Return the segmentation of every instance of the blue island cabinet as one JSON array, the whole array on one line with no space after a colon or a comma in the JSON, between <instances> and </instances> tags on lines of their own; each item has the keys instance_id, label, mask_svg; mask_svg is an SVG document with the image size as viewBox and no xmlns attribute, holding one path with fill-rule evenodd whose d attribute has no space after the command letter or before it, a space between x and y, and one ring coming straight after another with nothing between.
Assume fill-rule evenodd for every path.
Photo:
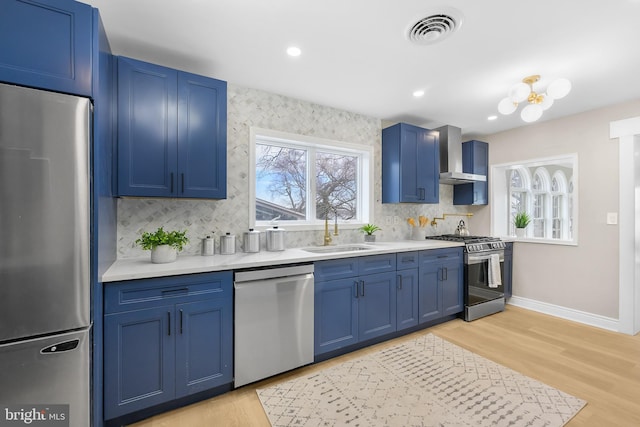
<instances>
[{"instance_id":1,"label":"blue island cabinet","mask_svg":"<svg viewBox=\"0 0 640 427\"><path fill-rule=\"evenodd\" d=\"M105 419L111 419L189 395L232 383L233 325L232 272L221 272L120 282L105 285L104 358L104 409Z\"/></svg>"},{"instance_id":2,"label":"blue island cabinet","mask_svg":"<svg viewBox=\"0 0 640 427\"><path fill-rule=\"evenodd\" d=\"M72 0L1 0L0 5L0 81L88 97L92 96L92 45L94 31L92 21L92 7Z\"/></svg>"},{"instance_id":3,"label":"blue island cabinet","mask_svg":"<svg viewBox=\"0 0 640 427\"><path fill-rule=\"evenodd\" d=\"M400 123L382 130L382 203L439 203L439 173L440 169L439 138L438 132L403 123Z\"/></svg>"},{"instance_id":4,"label":"blue island cabinet","mask_svg":"<svg viewBox=\"0 0 640 427\"><path fill-rule=\"evenodd\" d=\"M226 82L124 57L118 57L118 195L123 196L203 198L216 199L226 199L226 164L227 86Z\"/></svg>"},{"instance_id":5,"label":"blue island cabinet","mask_svg":"<svg viewBox=\"0 0 640 427\"><path fill-rule=\"evenodd\" d=\"M396 254L385 254L315 262L314 327L315 346L314 355L318 355L396 331Z\"/></svg>"},{"instance_id":6,"label":"blue island cabinet","mask_svg":"<svg viewBox=\"0 0 640 427\"><path fill-rule=\"evenodd\" d=\"M419 322L422 323L438 319L443 317L460 313L464 310L462 248L444 249L421 251L420 256L419 279Z\"/></svg>"}]
</instances>

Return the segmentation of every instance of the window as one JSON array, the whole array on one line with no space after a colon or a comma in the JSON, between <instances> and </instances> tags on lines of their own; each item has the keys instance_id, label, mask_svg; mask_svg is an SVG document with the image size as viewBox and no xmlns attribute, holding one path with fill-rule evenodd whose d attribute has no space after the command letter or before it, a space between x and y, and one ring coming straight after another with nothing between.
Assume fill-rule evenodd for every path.
<instances>
[{"instance_id":1,"label":"window","mask_svg":"<svg viewBox=\"0 0 640 427\"><path fill-rule=\"evenodd\" d=\"M525 239L531 242L577 244L576 226L577 222L577 205L574 199L577 173L577 155L567 155L554 158L533 160L511 164L492 166L493 183L492 188L492 229L495 234L514 234L513 218L517 212L523 211L529 214L532 221L525 231Z\"/></svg>"},{"instance_id":2,"label":"window","mask_svg":"<svg viewBox=\"0 0 640 427\"><path fill-rule=\"evenodd\" d=\"M370 222L371 202L373 198L370 194L372 149L369 147L260 129L252 129L250 161L251 181L250 226L267 226L275 219L289 226L312 229L323 223L325 218L335 221L336 217L341 224L359 224Z\"/></svg>"}]
</instances>

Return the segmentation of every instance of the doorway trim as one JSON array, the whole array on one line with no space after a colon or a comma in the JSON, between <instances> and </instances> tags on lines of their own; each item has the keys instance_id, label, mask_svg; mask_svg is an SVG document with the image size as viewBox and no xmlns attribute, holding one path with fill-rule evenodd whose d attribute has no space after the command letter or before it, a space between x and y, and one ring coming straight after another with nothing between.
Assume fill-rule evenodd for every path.
<instances>
[{"instance_id":1,"label":"doorway trim","mask_svg":"<svg viewBox=\"0 0 640 427\"><path fill-rule=\"evenodd\" d=\"M640 216L640 117L636 117L617 121L610 122L610 138L617 138L619 142L619 332L634 335L640 331L640 220L636 221Z\"/></svg>"}]
</instances>

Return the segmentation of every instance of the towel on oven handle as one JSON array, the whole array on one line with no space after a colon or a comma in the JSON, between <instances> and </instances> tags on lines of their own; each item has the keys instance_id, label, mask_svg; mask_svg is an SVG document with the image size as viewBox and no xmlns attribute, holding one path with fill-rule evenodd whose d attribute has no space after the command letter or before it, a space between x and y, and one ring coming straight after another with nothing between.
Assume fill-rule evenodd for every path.
<instances>
[{"instance_id":1,"label":"towel on oven handle","mask_svg":"<svg viewBox=\"0 0 640 427\"><path fill-rule=\"evenodd\" d=\"M489 256L488 273L488 284L489 288L496 288L502 285L501 279L500 262L500 258L499 254L493 254Z\"/></svg>"}]
</instances>

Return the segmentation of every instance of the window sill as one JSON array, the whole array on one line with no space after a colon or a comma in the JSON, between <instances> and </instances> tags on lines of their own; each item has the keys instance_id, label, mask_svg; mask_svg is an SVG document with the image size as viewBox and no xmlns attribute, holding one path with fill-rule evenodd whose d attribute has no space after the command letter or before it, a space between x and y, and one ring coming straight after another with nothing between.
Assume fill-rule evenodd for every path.
<instances>
[{"instance_id":1,"label":"window sill","mask_svg":"<svg viewBox=\"0 0 640 427\"><path fill-rule=\"evenodd\" d=\"M562 240L552 239L539 238L525 237L521 238L514 236L510 236L513 242L522 243L549 244L548 245L574 246L578 245L577 241Z\"/></svg>"}]
</instances>

